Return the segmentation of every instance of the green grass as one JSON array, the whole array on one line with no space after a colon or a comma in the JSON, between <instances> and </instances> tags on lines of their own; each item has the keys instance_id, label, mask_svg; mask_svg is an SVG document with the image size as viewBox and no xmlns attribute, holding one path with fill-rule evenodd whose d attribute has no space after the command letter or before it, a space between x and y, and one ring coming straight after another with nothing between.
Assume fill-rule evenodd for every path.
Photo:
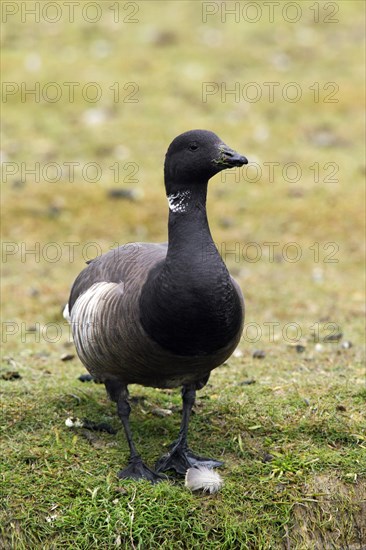
<instances>
[{"instance_id":1,"label":"green grass","mask_svg":"<svg viewBox=\"0 0 366 550\"><path fill-rule=\"evenodd\" d=\"M298 548L307 548L320 537L344 546L365 536L361 509L365 494L365 434L360 405L366 394L348 386L337 375L326 393L322 384L314 386L303 377L300 381L274 387L275 375L266 383L259 383L267 370L266 358L256 369L249 357L240 361L234 360L214 373L211 384L200 393L191 425L191 445L203 453L217 456L225 461L223 490L215 496L189 494L180 479L163 482L156 487L144 482L118 482L116 472L127 460L127 446L120 430L117 435L99 434L90 442L84 437L82 429L70 430L63 424L68 415L108 422L119 428L113 405L107 401L102 387L74 381L81 368L76 363L49 374L44 366L33 370L18 368L24 378L17 382L9 405L4 407L6 426L4 433L5 467L4 480L9 492L4 501L3 538L10 547L25 548L93 547L108 548L120 540L123 547L157 548L186 548L203 546L209 548L260 548L279 547L288 539ZM179 399L175 392L132 387L132 394L140 398L133 406L132 424L139 448L149 464L153 464L177 432L179 423ZM161 419L151 413L156 406L173 409L171 417ZM237 383L249 374L258 377L258 382L247 387ZM291 360L282 360L282 375L291 369ZM222 384L224 388L221 397L214 393ZM303 396L311 396L309 404Z\"/></svg>"},{"instance_id":2,"label":"green grass","mask_svg":"<svg viewBox=\"0 0 366 550\"><path fill-rule=\"evenodd\" d=\"M359 51L363 43L362 2L339 1L339 24L313 23L312 2L301 2L303 17L299 23L286 23L282 18L250 24L214 16L204 25L200 1L139 2L138 23L114 25L106 1L101 22L92 26L76 16L74 23L21 23L16 16L3 25L3 81L20 83L98 82L104 92L100 103L89 103L77 92L74 102L49 103L13 95L2 106L4 115L2 149L7 162L45 165L50 162L100 163L103 178L94 184L85 180L77 167L73 183L64 174L58 183L17 174L2 182L2 233L15 253L2 256L3 352L0 375L16 370L22 378L1 381L3 485L0 545L6 549L106 548L173 549L364 549L366 538L366 447L364 337L364 218L363 68ZM253 172L226 172L215 178L209 190L209 218L214 239L246 295L247 325L238 354L213 373L209 383L199 394L190 428L190 446L197 452L222 459L224 486L217 495L191 494L177 477L153 486L143 482L119 481L116 474L128 460L128 449L114 408L100 385L80 383L77 378L84 370L78 359L62 363L61 355L73 352L68 329L60 314L73 280L97 247L105 252L115 245L138 240L165 241L167 212L162 183L162 167L166 147L177 133L199 127L215 130L229 146L260 164L263 176L254 183ZM179 430L181 404L179 392L130 387L133 399L131 420L138 448L150 467L164 452ZM262 82L298 83L304 94L297 104L276 97L273 103L264 98L256 103L215 95L202 102L203 82L225 82L229 90L237 83ZM65 427L67 416L107 422L119 431L114 435ZM114 82L138 84L138 103L114 102L110 87ZM140 192L135 202L114 201L105 194L112 187L134 188ZM300 181L292 182L282 174L285 164L296 161L302 170ZM325 84L338 84L337 103L324 103ZM286 261L286 245L295 242L302 253L298 262ZM157 407L171 409L173 414L162 419L153 413ZM319 81L321 100L316 104L310 86ZM273 182L264 163L279 162ZM247 244L256 242L263 254L257 262L250 261L256 251ZM323 342L327 334L343 332L340 342ZM116 183L111 167L117 160L121 172ZM290 345L297 339L306 349L300 354ZM87 125L88 116L102 116L98 125ZM255 349L265 350L265 359L252 359ZM319 181L314 180L314 163L320 163ZM127 177L137 164L136 184ZM340 345L345 340L354 344L348 350ZM274 243L274 257L265 243Z\"/></svg>"}]
</instances>

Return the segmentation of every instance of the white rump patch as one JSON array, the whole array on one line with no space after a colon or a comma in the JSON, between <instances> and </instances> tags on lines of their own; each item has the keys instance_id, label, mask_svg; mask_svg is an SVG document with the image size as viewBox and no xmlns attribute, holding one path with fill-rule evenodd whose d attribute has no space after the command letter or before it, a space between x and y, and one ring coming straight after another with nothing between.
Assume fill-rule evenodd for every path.
<instances>
[{"instance_id":1,"label":"white rump patch","mask_svg":"<svg viewBox=\"0 0 366 550\"><path fill-rule=\"evenodd\" d=\"M191 196L191 190L186 190L184 191L180 191L176 193L173 193L167 196L169 207L170 210L175 213L185 213L189 204L189 200Z\"/></svg>"},{"instance_id":2,"label":"white rump patch","mask_svg":"<svg viewBox=\"0 0 366 550\"><path fill-rule=\"evenodd\" d=\"M63 311L63 316L66 321L70 323L71 321L69 310L69 308L68 303L67 303Z\"/></svg>"},{"instance_id":3,"label":"white rump patch","mask_svg":"<svg viewBox=\"0 0 366 550\"><path fill-rule=\"evenodd\" d=\"M220 475L212 469L208 467L203 465L199 465L199 466L188 469L186 473L185 480L185 486L191 490L191 491L202 490L211 494L216 493L223 486L223 481Z\"/></svg>"}]
</instances>

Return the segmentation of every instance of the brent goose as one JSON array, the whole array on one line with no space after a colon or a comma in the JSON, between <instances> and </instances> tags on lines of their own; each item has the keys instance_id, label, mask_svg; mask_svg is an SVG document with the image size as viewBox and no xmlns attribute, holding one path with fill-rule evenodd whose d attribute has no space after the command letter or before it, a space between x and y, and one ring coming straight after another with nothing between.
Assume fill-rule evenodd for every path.
<instances>
[{"instance_id":1,"label":"brent goose","mask_svg":"<svg viewBox=\"0 0 366 550\"><path fill-rule=\"evenodd\" d=\"M118 414L122 422L130 451L129 465L118 474L120 478L148 479L154 483L163 477L158 473L171 470L183 475L191 467L219 467L223 462L195 455L188 447L187 436L189 419L196 392L206 384L212 370L220 365L232 354L240 339L244 320L244 303L240 287L231 277L212 239L206 214L206 199L208 180L222 170L247 164L247 159L231 149L214 133L206 130L191 130L176 137L168 148L164 164L165 187L169 205L168 244L135 243L122 246L92 260L75 280L64 315L69 319L78 356L89 372L104 383L110 398L116 402ZM133 383L160 388L171 388L182 386L183 411L181 425L177 440L171 445L170 451L158 460L154 471L146 466L135 448L129 422L130 409L127 386Z\"/></svg>"}]
</instances>

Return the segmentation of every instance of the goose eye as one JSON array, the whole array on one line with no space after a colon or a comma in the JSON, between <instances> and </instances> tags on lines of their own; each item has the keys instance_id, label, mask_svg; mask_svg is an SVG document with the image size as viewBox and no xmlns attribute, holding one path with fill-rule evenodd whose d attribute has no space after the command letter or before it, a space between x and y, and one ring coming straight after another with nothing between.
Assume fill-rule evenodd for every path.
<instances>
[{"instance_id":1,"label":"goose eye","mask_svg":"<svg viewBox=\"0 0 366 550\"><path fill-rule=\"evenodd\" d=\"M198 149L198 145L195 143L193 143L189 145L189 150L194 151L196 151Z\"/></svg>"}]
</instances>

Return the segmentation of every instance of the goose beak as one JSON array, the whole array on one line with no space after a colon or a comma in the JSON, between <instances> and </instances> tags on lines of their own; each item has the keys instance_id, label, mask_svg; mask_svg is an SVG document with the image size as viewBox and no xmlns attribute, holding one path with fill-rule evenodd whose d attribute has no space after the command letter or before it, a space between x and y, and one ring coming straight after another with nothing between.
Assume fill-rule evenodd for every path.
<instances>
[{"instance_id":1,"label":"goose beak","mask_svg":"<svg viewBox=\"0 0 366 550\"><path fill-rule=\"evenodd\" d=\"M240 167L248 163L248 159L225 145L221 145L219 151L219 158L214 160L215 164L220 165L224 168Z\"/></svg>"}]
</instances>

